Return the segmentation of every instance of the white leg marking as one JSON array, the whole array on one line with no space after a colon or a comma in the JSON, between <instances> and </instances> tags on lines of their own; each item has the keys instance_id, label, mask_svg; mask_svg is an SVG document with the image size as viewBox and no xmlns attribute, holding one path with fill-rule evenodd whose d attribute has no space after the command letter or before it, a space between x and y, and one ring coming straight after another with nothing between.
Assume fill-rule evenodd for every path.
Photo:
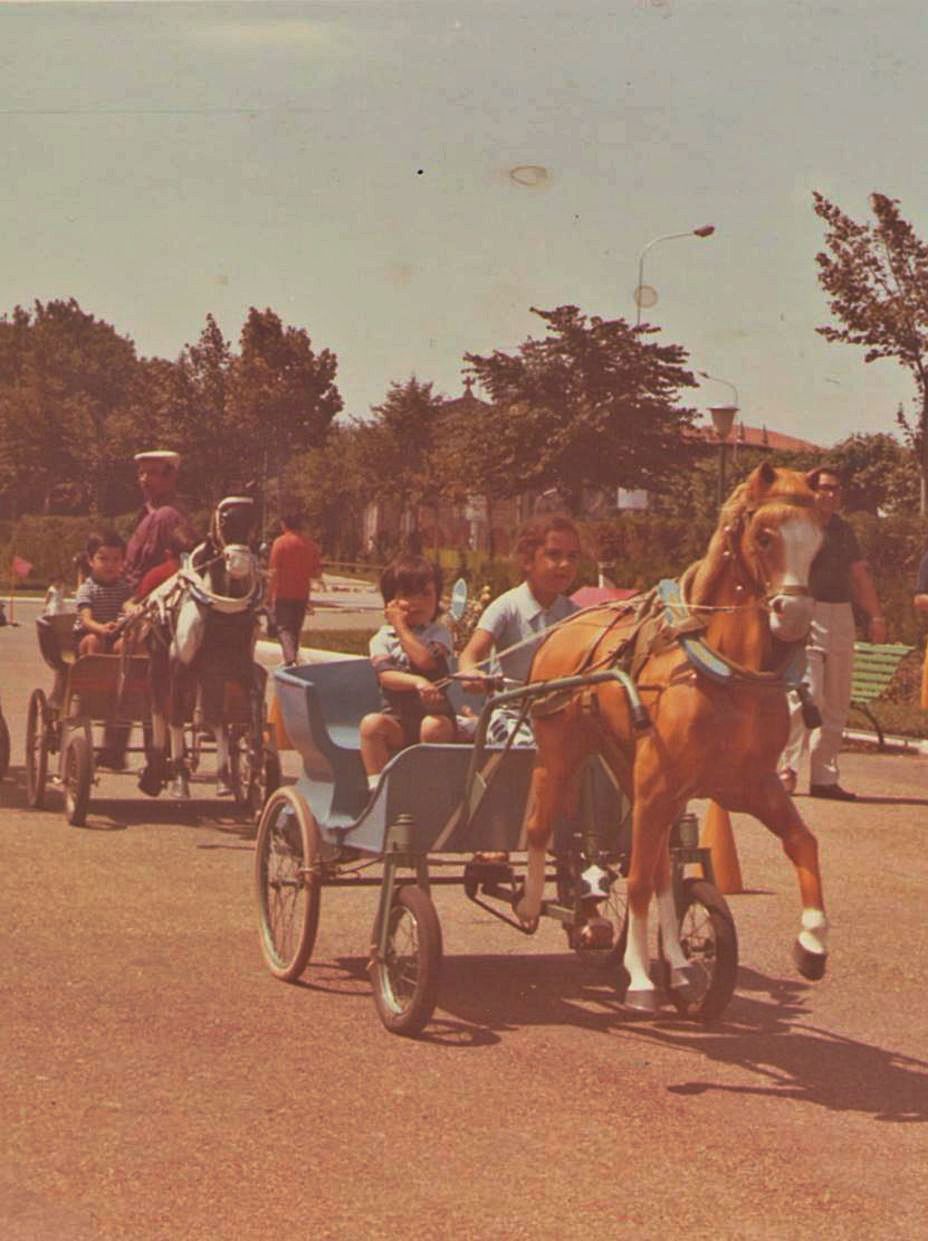
<instances>
[{"instance_id":1,"label":"white leg marking","mask_svg":"<svg viewBox=\"0 0 928 1241\"><path fill-rule=\"evenodd\" d=\"M805 908L802 914L801 923L802 929L798 937L800 945L809 952L823 955L827 955L828 921L826 916L822 910L813 908Z\"/></svg>"},{"instance_id":2,"label":"white leg marking","mask_svg":"<svg viewBox=\"0 0 928 1241\"><path fill-rule=\"evenodd\" d=\"M519 919L527 925L536 921L540 915L543 894L546 857L546 849L537 850L529 849L528 862L524 894L517 906L516 912Z\"/></svg>"},{"instance_id":3,"label":"white leg marking","mask_svg":"<svg viewBox=\"0 0 928 1241\"><path fill-rule=\"evenodd\" d=\"M638 991L653 991L655 987L649 975L648 934L648 916L646 911L642 917L630 909L628 936L624 962L625 967L630 977L629 990Z\"/></svg>"},{"instance_id":4,"label":"white leg marking","mask_svg":"<svg viewBox=\"0 0 928 1241\"><path fill-rule=\"evenodd\" d=\"M168 739L166 718L163 715L152 712L151 720L153 745L154 749L162 753L166 752Z\"/></svg>"},{"instance_id":5,"label":"white leg marking","mask_svg":"<svg viewBox=\"0 0 928 1241\"><path fill-rule=\"evenodd\" d=\"M656 894L663 950L673 970L685 968L688 962L679 940L679 928L672 886L668 884L665 890Z\"/></svg>"},{"instance_id":6,"label":"white leg marking","mask_svg":"<svg viewBox=\"0 0 928 1241\"><path fill-rule=\"evenodd\" d=\"M171 755L173 760L182 760L184 756L184 731L182 726L171 725L170 729L171 747Z\"/></svg>"},{"instance_id":7,"label":"white leg marking","mask_svg":"<svg viewBox=\"0 0 928 1241\"><path fill-rule=\"evenodd\" d=\"M219 726L214 730L217 752L217 771L227 770L230 764L229 737L227 729L223 726Z\"/></svg>"}]
</instances>

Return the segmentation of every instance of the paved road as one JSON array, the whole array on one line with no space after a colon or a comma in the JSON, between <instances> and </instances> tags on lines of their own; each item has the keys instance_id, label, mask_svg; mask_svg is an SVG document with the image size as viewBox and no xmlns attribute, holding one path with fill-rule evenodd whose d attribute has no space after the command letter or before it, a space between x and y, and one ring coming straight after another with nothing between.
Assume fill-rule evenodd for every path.
<instances>
[{"instance_id":1,"label":"paved road","mask_svg":"<svg viewBox=\"0 0 928 1241\"><path fill-rule=\"evenodd\" d=\"M14 772L0 787L5 950L2 955L0 1236L8 1240L134 1239L411 1238L749 1237L792 1238L925 1237L928 1202L928 1038L926 1034L928 759L847 754L846 781L868 796L853 807L800 801L821 841L834 925L832 972L817 986L796 977L788 956L798 917L793 879L774 841L751 821L735 821L747 893L730 898L742 940L740 986L723 1023L710 1029L688 1026L668 1011L655 1021L634 1020L620 1010L600 975L568 954L554 926L529 941L492 922L452 890L437 893L448 953L436 1019L422 1041L404 1041L385 1034L372 1007L364 966L374 899L371 893L326 893L316 961L299 987L274 982L262 965L256 940L250 829L207 793L188 809L141 798L129 777L109 777L97 792L86 829L68 828L52 797L46 813L25 809L20 758L27 690L48 681L26 625L0 631L1 700L14 734Z\"/></svg>"}]
</instances>

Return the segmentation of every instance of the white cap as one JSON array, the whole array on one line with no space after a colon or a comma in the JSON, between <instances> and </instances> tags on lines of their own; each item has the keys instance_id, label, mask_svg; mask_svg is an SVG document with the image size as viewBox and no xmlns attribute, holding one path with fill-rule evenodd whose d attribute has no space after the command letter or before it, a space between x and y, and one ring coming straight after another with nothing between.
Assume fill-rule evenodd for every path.
<instances>
[{"instance_id":1,"label":"white cap","mask_svg":"<svg viewBox=\"0 0 928 1241\"><path fill-rule=\"evenodd\" d=\"M175 469L179 467L181 460L180 454L174 451L168 450L149 450L135 454L134 458L135 462L139 463L147 461L157 461L170 466Z\"/></svg>"}]
</instances>

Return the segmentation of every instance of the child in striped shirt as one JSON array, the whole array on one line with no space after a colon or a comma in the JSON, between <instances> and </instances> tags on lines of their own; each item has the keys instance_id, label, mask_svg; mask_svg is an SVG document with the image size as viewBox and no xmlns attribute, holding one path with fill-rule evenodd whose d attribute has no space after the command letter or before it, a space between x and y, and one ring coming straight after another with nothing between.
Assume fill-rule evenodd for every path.
<instances>
[{"instance_id":1,"label":"child in striped shirt","mask_svg":"<svg viewBox=\"0 0 928 1241\"><path fill-rule=\"evenodd\" d=\"M126 547L125 541L115 532L108 531L101 534L90 536L85 547L85 554L89 567L89 574L76 591L75 601L78 616L75 626L79 654L107 653L120 650L119 631L126 604L132 595L132 589L123 575Z\"/></svg>"}]
</instances>

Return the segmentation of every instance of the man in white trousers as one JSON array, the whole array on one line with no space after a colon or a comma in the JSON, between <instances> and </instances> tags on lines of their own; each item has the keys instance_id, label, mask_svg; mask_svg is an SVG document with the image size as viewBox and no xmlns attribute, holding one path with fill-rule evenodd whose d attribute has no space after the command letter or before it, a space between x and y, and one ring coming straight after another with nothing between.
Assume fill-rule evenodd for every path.
<instances>
[{"instance_id":1,"label":"man in white trousers","mask_svg":"<svg viewBox=\"0 0 928 1241\"><path fill-rule=\"evenodd\" d=\"M800 762L807 742L810 750L810 796L845 801L855 801L856 795L839 784L838 757L851 696L855 634L854 605L868 617L868 639L876 644L886 642L886 626L870 571L851 526L838 515L842 499L841 479L834 469L824 465L808 473L807 480L814 491L819 508L827 517L824 542L812 565L809 584L814 602L813 618L807 645L808 670L806 678L814 701L822 716L822 726L808 734L797 695L790 695L790 738L782 756L779 775L788 792L795 792Z\"/></svg>"}]
</instances>

